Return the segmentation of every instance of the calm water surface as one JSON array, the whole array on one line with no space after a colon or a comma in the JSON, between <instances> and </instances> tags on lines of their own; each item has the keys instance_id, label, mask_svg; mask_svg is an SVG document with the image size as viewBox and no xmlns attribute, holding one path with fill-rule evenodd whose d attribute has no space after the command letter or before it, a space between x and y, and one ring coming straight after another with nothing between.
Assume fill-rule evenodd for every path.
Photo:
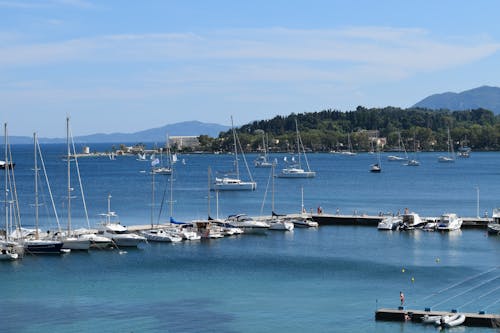
<instances>
[{"instance_id":1,"label":"calm water surface","mask_svg":"<svg viewBox=\"0 0 500 333\"><path fill-rule=\"evenodd\" d=\"M28 256L19 262L0 263L1 286L0 323L4 332L305 332L414 332L435 331L435 327L424 327L419 324L375 322L374 311L380 307L398 307L400 291L404 291L408 308L458 309L462 311L500 313L500 279L500 237L488 237L485 230L465 230L446 234L418 232L411 233L381 232L369 227L325 227L314 230L297 229L291 233L274 232L264 236L241 236L216 240L176 244L143 244L140 249L121 254L116 251L93 251L54 257ZM423 215L438 215L449 210L464 216L476 216L477 190L479 186L481 215L500 205L498 198L500 171L498 153L473 153L471 158L451 165L437 163L437 152L419 155L422 165L414 168L383 160L383 172L377 175L367 172L376 156L366 154L350 157L327 154L310 154L308 160L318 175L315 179L303 180L276 179L275 207L280 212L299 212L301 205L301 188L304 188L304 205L308 210L321 205L327 213L340 209L342 213L363 212L370 214L409 208ZM104 157L78 159L92 226L98 223L98 214L105 211L108 192L112 195L112 209L116 211L124 224L145 224L151 221L151 177L148 171L149 163L136 161L134 157L119 157L113 161ZM178 219L204 218L207 214L207 170L227 170L231 168L231 155L184 155L185 165L179 164L175 173L173 215ZM253 215L260 214L270 170L251 168L258 185L257 192L221 193L219 197L219 216L242 212ZM33 185L31 147L14 145L15 170L24 226L33 225ZM47 169L62 225L66 224L66 178L63 145L43 146ZM80 203L80 191L74 179L73 219L76 225L86 226ZM169 196L169 178L156 176L156 208L160 207L164 191ZM271 209L269 192L261 212L268 215ZM44 218L42 228L54 228L54 223ZM467 328L467 332L487 332L493 329ZM216 215L215 197L211 197L211 215ZM169 208L167 204L159 219L168 219ZM42 216L49 215L49 209L42 208ZM0 213L4 216L3 204Z\"/></svg>"}]
</instances>

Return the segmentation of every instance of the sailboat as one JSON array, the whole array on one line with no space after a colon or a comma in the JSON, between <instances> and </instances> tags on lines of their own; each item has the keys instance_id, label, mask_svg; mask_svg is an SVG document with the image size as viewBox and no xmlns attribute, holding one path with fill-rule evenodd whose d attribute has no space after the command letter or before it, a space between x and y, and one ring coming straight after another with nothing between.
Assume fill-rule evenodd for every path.
<instances>
[{"instance_id":1,"label":"sailboat","mask_svg":"<svg viewBox=\"0 0 500 333\"><path fill-rule=\"evenodd\" d=\"M171 155L169 140L168 135L167 136L166 142L167 158L168 164L166 165L163 164L163 148L161 148L160 155L160 159L158 160L154 160L153 166L152 173L164 175L169 175L171 174L173 169L172 166L173 163Z\"/></svg>"},{"instance_id":2,"label":"sailboat","mask_svg":"<svg viewBox=\"0 0 500 333\"><path fill-rule=\"evenodd\" d=\"M11 260L21 259L24 251L22 244L14 241L11 236L11 230L13 226L13 209L12 209L14 202L13 198L9 198L9 194L13 195L14 191L10 191L9 185L13 175L12 163L10 161L10 155L9 157L10 147L8 142L7 129L7 125L5 122L4 127L5 155L4 166L5 170L4 174L5 186L4 192L5 196L4 200L5 216L5 237L0 239L0 260L4 261Z\"/></svg>"},{"instance_id":3,"label":"sailboat","mask_svg":"<svg viewBox=\"0 0 500 333\"><path fill-rule=\"evenodd\" d=\"M141 235L145 237L147 241L160 242L178 242L182 241L182 237L170 230L164 228L160 228L158 224L154 225L155 203L155 172L152 172L152 191L151 214L150 218L151 222L151 228L147 230L141 231ZM172 193L173 173L174 175L173 168L172 169L170 175L171 194Z\"/></svg>"},{"instance_id":4,"label":"sailboat","mask_svg":"<svg viewBox=\"0 0 500 333\"><path fill-rule=\"evenodd\" d=\"M291 164L285 168L281 170L277 177L284 178L313 178L317 175L315 171L311 171L303 145L299 132L298 127L297 119L295 119L296 129L296 140L298 159L295 163ZM301 163L301 155L303 155L306 164L307 170L303 170Z\"/></svg>"},{"instance_id":5,"label":"sailboat","mask_svg":"<svg viewBox=\"0 0 500 333\"><path fill-rule=\"evenodd\" d=\"M216 177L214 182L212 186L212 190L224 191L231 190L256 190L257 183L253 179L248 166L245 156L233 125L233 119L231 116L231 124L233 136L234 146L234 167L236 175L235 177L230 177L226 176L222 177ZM240 176L238 158L238 145L240 148L241 152L250 180L248 181L241 181Z\"/></svg>"},{"instance_id":6,"label":"sailboat","mask_svg":"<svg viewBox=\"0 0 500 333\"><path fill-rule=\"evenodd\" d=\"M269 161L268 152L268 145L266 141L267 136L263 131L262 133L263 137L262 138L263 150L263 154L259 155L255 161L254 162L255 167L260 168L269 168L273 166L273 164L277 164L276 163Z\"/></svg>"},{"instance_id":7,"label":"sailboat","mask_svg":"<svg viewBox=\"0 0 500 333\"><path fill-rule=\"evenodd\" d=\"M417 159L417 152L416 139L414 135L413 142L413 147L414 145L413 152L413 158L408 160L407 164L406 162L405 165L408 166L419 166L420 164L420 163Z\"/></svg>"},{"instance_id":8,"label":"sailboat","mask_svg":"<svg viewBox=\"0 0 500 333\"><path fill-rule=\"evenodd\" d=\"M377 163L371 165L370 170L370 172L375 173L380 173L382 170L381 166L380 151L379 146L380 145L376 144L377 154Z\"/></svg>"},{"instance_id":9,"label":"sailboat","mask_svg":"<svg viewBox=\"0 0 500 333\"><path fill-rule=\"evenodd\" d=\"M39 207L38 184L39 173L38 164L38 157L40 157L45 175L46 175L43 161L37 139L36 133L33 134L34 146L34 168L35 176L34 174L35 183L34 181L35 203L35 229L24 241L25 251L30 254L62 254L63 242L59 239L43 239L40 237L38 225L39 225L39 213L38 209ZM51 193L50 186L47 181L47 184L58 227L60 226L55 207Z\"/></svg>"},{"instance_id":10,"label":"sailboat","mask_svg":"<svg viewBox=\"0 0 500 333\"><path fill-rule=\"evenodd\" d=\"M350 137L350 133L348 133L347 136L348 146L348 150L346 151L342 151L341 153L342 155L353 156L357 155L353 150L351 141Z\"/></svg>"},{"instance_id":11,"label":"sailboat","mask_svg":"<svg viewBox=\"0 0 500 333\"><path fill-rule=\"evenodd\" d=\"M275 189L274 182L275 184L274 177L274 170L275 168L273 164L272 169L272 174L271 172L272 183L272 218L269 222L269 230L289 231L293 231L294 229L294 223L290 221L283 219L281 215L275 213L274 204Z\"/></svg>"},{"instance_id":12,"label":"sailboat","mask_svg":"<svg viewBox=\"0 0 500 333\"><path fill-rule=\"evenodd\" d=\"M402 141L400 132L398 132L398 150L399 152L404 151L404 157L396 155L389 155L387 158L388 161L404 161L408 160L408 156L403 142Z\"/></svg>"},{"instance_id":13,"label":"sailboat","mask_svg":"<svg viewBox=\"0 0 500 333\"><path fill-rule=\"evenodd\" d=\"M448 127L447 132L447 136L448 154L447 156L443 156L443 155L438 157L438 162L445 163L454 163L455 161L455 156L453 147L453 143L451 142L450 131Z\"/></svg>"}]
</instances>

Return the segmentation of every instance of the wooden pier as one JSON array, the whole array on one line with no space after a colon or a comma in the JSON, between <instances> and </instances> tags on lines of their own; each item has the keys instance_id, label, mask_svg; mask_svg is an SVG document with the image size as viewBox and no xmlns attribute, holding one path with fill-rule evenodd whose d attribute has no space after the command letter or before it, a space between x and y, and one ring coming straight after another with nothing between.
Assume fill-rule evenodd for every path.
<instances>
[{"instance_id":1,"label":"wooden pier","mask_svg":"<svg viewBox=\"0 0 500 333\"><path fill-rule=\"evenodd\" d=\"M401 308L397 309L387 309L383 308L377 310L375 313L375 319L383 321L396 321L403 322L408 321L420 323L425 315L432 316L442 316L455 314L454 312L440 311L431 311L413 310ZM466 317L465 321L463 324L464 326L485 327L500 328L500 315L496 314L470 313L463 313Z\"/></svg>"}]
</instances>

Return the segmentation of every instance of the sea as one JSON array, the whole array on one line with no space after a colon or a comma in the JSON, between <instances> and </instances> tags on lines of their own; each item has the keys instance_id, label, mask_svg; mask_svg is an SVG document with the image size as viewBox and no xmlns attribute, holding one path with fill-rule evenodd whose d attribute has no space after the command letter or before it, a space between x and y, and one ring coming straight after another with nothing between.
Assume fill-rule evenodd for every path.
<instances>
[{"instance_id":1,"label":"sea","mask_svg":"<svg viewBox=\"0 0 500 333\"><path fill-rule=\"evenodd\" d=\"M269 232L265 235L241 235L219 239L165 244L145 243L137 249L101 250L53 256L25 256L22 260L0 263L0 332L288 332L435 332L436 328L413 323L375 321L375 309L400 307L399 293L405 293L405 308L469 312L500 313L500 237L488 236L485 229L467 229L454 232L383 232L367 226L321 226L316 229L296 229L292 232ZM243 213L253 216L270 215L273 208L278 213L299 213L303 207L309 212L321 207L324 213L375 215L402 212L406 208L423 216L439 216L448 211L466 217L491 215L493 209L500 206L500 152L472 152L470 158L459 159L454 163L437 163L438 151L417 154L421 166L415 167L387 161L388 152L381 154L382 173L369 173L370 165L377 162L377 155L364 153L353 156L323 153L307 154L308 164L318 175L311 179L271 179L271 169L254 168L252 161L258 156L254 153L239 157L241 179L248 179L245 158L253 178L258 184L255 192L209 192L209 178L234 169L234 154L179 154L173 176L151 175L151 161L138 161L135 156L103 156L81 157L70 162L71 227L98 227L101 215L111 208L125 225L165 223L172 215L178 222ZM58 229L50 198L52 193L60 227L67 228L68 192L66 145L41 145L43 164L39 161L40 230ZM22 227L34 227L34 153L31 145L13 145L12 152ZM110 144L93 144L90 151L110 151ZM10 211L10 205L2 204L0 208L1 224ZM286 154L271 154L281 169ZM492 332L496 329L468 327L466 332ZM4 188L4 171L0 171L0 185ZM87 221L82 198L87 207Z\"/></svg>"}]
</instances>

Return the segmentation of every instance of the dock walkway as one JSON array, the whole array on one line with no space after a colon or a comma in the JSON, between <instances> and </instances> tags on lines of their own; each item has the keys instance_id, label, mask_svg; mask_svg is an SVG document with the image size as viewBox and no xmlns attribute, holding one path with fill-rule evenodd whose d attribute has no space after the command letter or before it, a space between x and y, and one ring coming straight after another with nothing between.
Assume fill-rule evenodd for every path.
<instances>
[{"instance_id":1,"label":"dock walkway","mask_svg":"<svg viewBox=\"0 0 500 333\"><path fill-rule=\"evenodd\" d=\"M398 321L403 322L409 320L413 322L422 322L422 318L426 315L433 316L441 316L454 314L453 312L441 311L428 311L404 309L389 309L383 308L377 310L375 313L375 319L383 321ZM463 324L464 326L485 327L500 328L500 315L496 314L470 313L463 313L466 317L465 321Z\"/></svg>"}]
</instances>

